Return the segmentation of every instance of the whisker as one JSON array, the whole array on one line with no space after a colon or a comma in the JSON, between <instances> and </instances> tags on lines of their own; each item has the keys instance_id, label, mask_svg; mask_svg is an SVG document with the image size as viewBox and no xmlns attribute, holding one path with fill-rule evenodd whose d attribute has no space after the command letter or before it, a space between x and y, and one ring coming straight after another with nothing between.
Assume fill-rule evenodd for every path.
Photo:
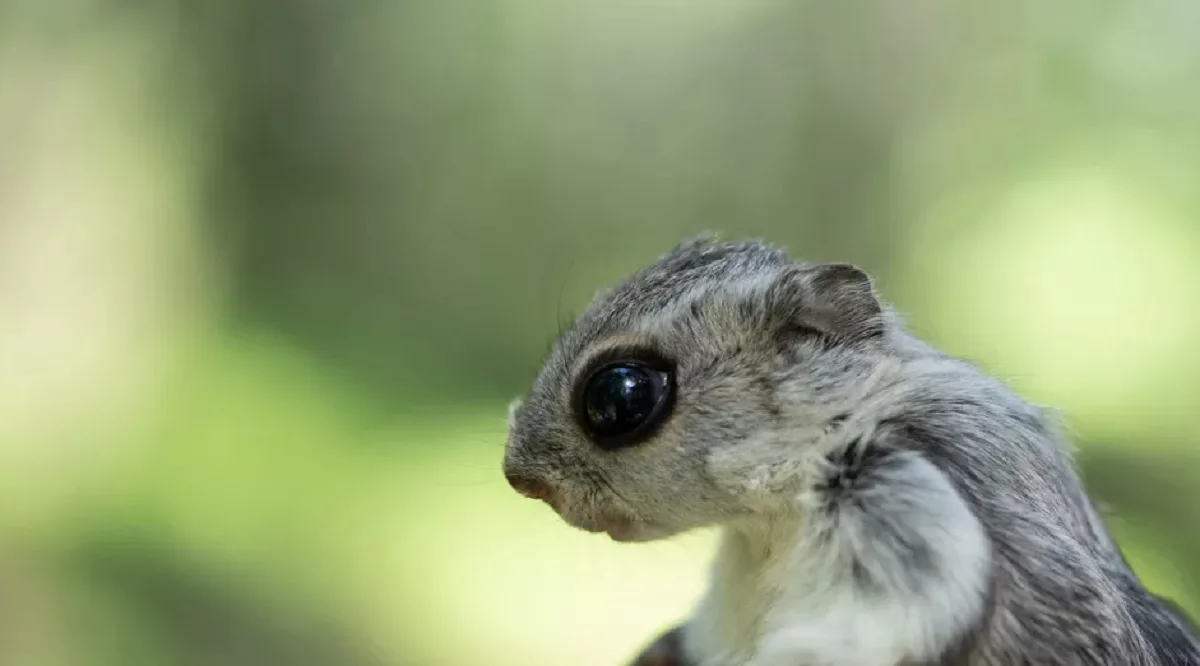
<instances>
[{"instance_id":1,"label":"whisker","mask_svg":"<svg viewBox=\"0 0 1200 666\"><path fill-rule=\"evenodd\" d=\"M598 470L594 470L588 475L593 479L602 485L606 487L611 494L628 507L632 508L633 504L624 497L607 478L603 473Z\"/></svg>"},{"instance_id":2,"label":"whisker","mask_svg":"<svg viewBox=\"0 0 1200 666\"><path fill-rule=\"evenodd\" d=\"M556 312L558 337L561 337L569 327L574 318L569 316L564 316L563 307L563 301L566 289L568 283L575 264L575 258L572 256L568 258L567 270L560 282L559 292L557 299Z\"/></svg>"},{"instance_id":3,"label":"whisker","mask_svg":"<svg viewBox=\"0 0 1200 666\"><path fill-rule=\"evenodd\" d=\"M432 484L436 487L453 488L458 488L467 487L474 488L494 486L500 483L498 480L488 479L480 479L482 480L470 481L465 480L450 482L439 482Z\"/></svg>"}]
</instances>

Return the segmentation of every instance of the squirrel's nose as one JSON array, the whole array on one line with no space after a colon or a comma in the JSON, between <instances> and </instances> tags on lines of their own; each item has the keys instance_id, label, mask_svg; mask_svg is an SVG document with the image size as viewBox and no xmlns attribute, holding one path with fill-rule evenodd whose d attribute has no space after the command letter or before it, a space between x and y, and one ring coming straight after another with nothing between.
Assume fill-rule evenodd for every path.
<instances>
[{"instance_id":1,"label":"squirrel's nose","mask_svg":"<svg viewBox=\"0 0 1200 666\"><path fill-rule=\"evenodd\" d=\"M549 500L552 495L552 489L546 482L536 477L508 470L506 470L505 475L507 480L514 490L523 495L532 499L545 500Z\"/></svg>"}]
</instances>

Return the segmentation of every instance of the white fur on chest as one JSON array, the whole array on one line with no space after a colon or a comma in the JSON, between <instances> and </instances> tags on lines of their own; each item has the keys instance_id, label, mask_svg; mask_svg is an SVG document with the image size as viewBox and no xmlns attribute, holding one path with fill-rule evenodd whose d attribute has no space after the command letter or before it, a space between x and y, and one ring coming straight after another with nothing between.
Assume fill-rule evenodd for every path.
<instances>
[{"instance_id":1,"label":"white fur on chest","mask_svg":"<svg viewBox=\"0 0 1200 666\"><path fill-rule=\"evenodd\" d=\"M990 558L988 541L980 525L942 474L918 457L906 474L916 475L896 489L895 496L878 498L880 510L894 512L889 517L842 512L833 522L814 517L770 521L756 529L727 528L714 568L711 588L684 634L689 655L703 666L887 666L935 658L980 617L985 599ZM882 525L904 530L902 538L872 532Z\"/></svg>"}]
</instances>

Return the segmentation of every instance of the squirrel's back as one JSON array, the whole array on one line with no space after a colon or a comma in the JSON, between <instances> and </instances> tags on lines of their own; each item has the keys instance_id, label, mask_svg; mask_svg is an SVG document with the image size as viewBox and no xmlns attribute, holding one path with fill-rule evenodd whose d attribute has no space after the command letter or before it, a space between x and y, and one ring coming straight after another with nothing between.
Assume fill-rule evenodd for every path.
<instances>
[{"instance_id":1,"label":"squirrel's back","mask_svg":"<svg viewBox=\"0 0 1200 666\"><path fill-rule=\"evenodd\" d=\"M1130 567L1086 491L1074 465L1069 444L1053 414L1023 400L1002 383L965 362L930 351L910 359L880 420L880 432L898 432L897 439L915 447L947 476L984 526L994 551L987 607L977 627L947 654L943 664L1138 664L1167 666L1200 664L1200 652L1190 620L1178 606L1147 591Z\"/></svg>"}]
</instances>

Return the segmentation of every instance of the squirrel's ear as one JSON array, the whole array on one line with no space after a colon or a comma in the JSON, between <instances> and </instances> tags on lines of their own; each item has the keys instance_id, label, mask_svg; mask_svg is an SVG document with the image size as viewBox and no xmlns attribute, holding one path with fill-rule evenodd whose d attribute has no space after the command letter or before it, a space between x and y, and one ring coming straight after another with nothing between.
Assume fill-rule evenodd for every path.
<instances>
[{"instance_id":1,"label":"squirrel's ear","mask_svg":"<svg viewBox=\"0 0 1200 666\"><path fill-rule=\"evenodd\" d=\"M833 341L852 342L879 336L884 332L883 310L870 277L856 266L844 263L830 263L816 265L788 267L771 289L768 307L785 327L797 332L815 333Z\"/></svg>"}]
</instances>

